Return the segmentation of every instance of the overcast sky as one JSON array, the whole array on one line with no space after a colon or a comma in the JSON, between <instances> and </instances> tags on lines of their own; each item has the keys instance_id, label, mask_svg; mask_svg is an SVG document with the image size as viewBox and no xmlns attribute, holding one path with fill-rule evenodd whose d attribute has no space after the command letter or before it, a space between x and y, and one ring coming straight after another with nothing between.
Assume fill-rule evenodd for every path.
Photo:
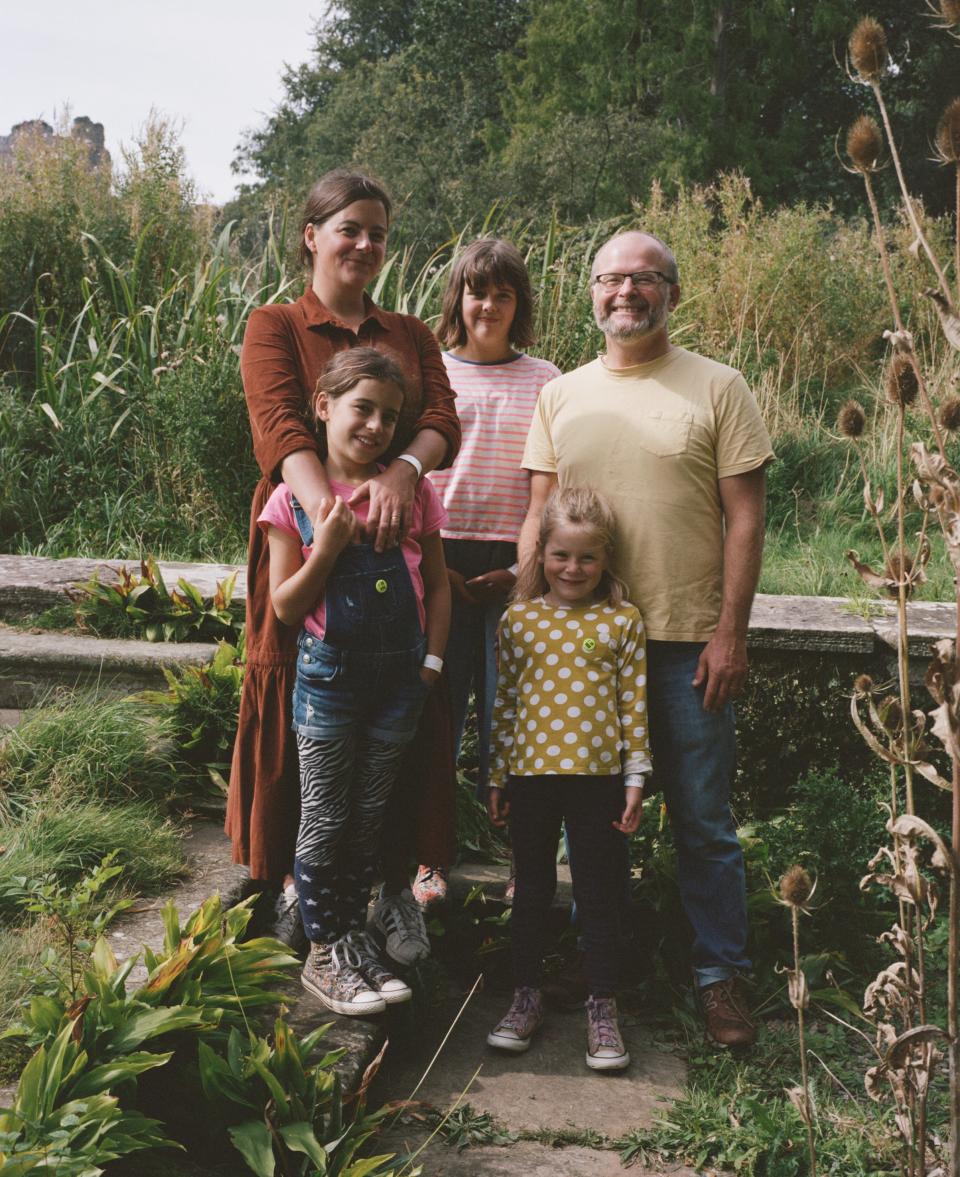
<instances>
[{"instance_id":1,"label":"overcast sky","mask_svg":"<svg viewBox=\"0 0 960 1177\"><path fill-rule=\"evenodd\" d=\"M104 124L108 149L117 161L121 142L130 143L153 109L180 123L190 171L204 196L220 204L231 196L238 181L229 168L243 130L262 125L280 100L282 65L297 65L309 59L314 25L326 6L323 0L233 0L228 5L214 0L0 0L0 134L8 134L13 124L37 117L52 123L56 112L69 105L72 116L85 115Z\"/></svg>"}]
</instances>

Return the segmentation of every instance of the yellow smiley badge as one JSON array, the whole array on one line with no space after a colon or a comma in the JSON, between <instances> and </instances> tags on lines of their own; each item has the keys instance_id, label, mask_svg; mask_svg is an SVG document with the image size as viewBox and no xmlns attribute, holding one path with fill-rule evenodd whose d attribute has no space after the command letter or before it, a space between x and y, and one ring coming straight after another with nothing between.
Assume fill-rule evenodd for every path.
<instances>
[{"instance_id":1,"label":"yellow smiley badge","mask_svg":"<svg viewBox=\"0 0 960 1177\"><path fill-rule=\"evenodd\" d=\"M376 593L382 594L386 593L388 588L388 584L386 580L382 579L378 579L375 584Z\"/></svg>"},{"instance_id":2,"label":"yellow smiley badge","mask_svg":"<svg viewBox=\"0 0 960 1177\"><path fill-rule=\"evenodd\" d=\"M596 647L596 643L595 639L589 637L583 640L582 646L583 652L590 653L594 651Z\"/></svg>"}]
</instances>

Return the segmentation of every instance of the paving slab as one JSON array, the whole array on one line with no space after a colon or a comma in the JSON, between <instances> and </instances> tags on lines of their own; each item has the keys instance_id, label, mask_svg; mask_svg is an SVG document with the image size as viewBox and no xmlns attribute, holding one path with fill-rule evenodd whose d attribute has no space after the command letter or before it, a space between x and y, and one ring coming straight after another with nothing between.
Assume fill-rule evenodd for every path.
<instances>
[{"instance_id":1,"label":"paving slab","mask_svg":"<svg viewBox=\"0 0 960 1177\"><path fill-rule=\"evenodd\" d=\"M682 1166L651 1168L640 1166L622 1167L617 1151L569 1146L558 1148L551 1145L522 1141L506 1146L471 1146L460 1151L435 1139L419 1153L415 1163L422 1166L424 1177L656 1177L699 1177L695 1170ZM376 1140L377 1152L412 1152L421 1146L419 1136L399 1126Z\"/></svg>"},{"instance_id":2,"label":"paving slab","mask_svg":"<svg viewBox=\"0 0 960 1177\"><path fill-rule=\"evenodd\" d=\"M635 1127L649 1126L670 1100L678 1096L685 1077L684 1061L659 1044L638 1017L621 1016L621 1028L633 1062L625 1072L593 1072L585 1066L586 1033L585 1012L550 1012L530 1049L522 1055L509 1055L486 1046L486 1035L509 1005L509 994L477 990L458 1022L440 1056L414 1097L444 1111L461 1098L479 1112L486 1112L511 1130L529 1132L595 1131L614 1140ZM402 1099L410 1096L462 1003L463 995L452 988L442 1005L420 1029L420 1041L393 1043L378 1090L380 1098Z\"/></svg>"}]
</instances>

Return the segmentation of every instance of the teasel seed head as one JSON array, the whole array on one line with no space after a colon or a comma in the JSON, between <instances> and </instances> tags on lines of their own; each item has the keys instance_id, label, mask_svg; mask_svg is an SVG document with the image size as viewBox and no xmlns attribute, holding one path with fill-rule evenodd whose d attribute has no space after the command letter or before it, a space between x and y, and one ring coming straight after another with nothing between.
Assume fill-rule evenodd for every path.
<instances>
[{"instance_id":1,"label":"teasel seed head","mask_svg":"<svg viewBox=\"0 0 960 1177\"><path fill-rule=\"evenodd\" d=\"M794 865L789 868L780 879L779 888L782 900L788 905L795 908L801 908L810 897L813 887L809 873L801 865Z\"/></svg>"},{"instance_id":2,"label":"teasel seed head","mask_svg":"<svg viewBox=\"0 0 960 1177\"><path fill-rule=\"evenodd\" d=\"M950 433L960 429L960 397L950 397L943 401L939 407L938 414L940 425Z\"/></svg>"},{"instance_id":3,"label":"teasel seed head","mask_svg":"<svg viewBox=\"0 0 960 1177\"><path fill-rule=\"evenodd\" d=\"M960 98L954 98L946 107L939 122L936 135L936 147L939 160L943 163L960 163Z\"/></svg>"},{"instance_id":4,"label":"teasel seed head","mask_svg":"<svg viewBox=\"0 0 960 1177\"><path fill-rule=\"evenodd\" d=\"M863 17L854 29L849 41L849 51L851 62L863 81L872 82L879 80L886 68L889 56L884 29L873 17Z\"/></svg>"},{"instance_id":5,"label":"teasel seed head","mask_svg":"<svg viewBox=\"0 0 960 1177\"><path fill-rule=\"evenodd\" d=\"M903 725L903 709L899 700L891 695L880 700L877 706L877 711L884 726L887 731L893 733L899 732Z\"/></svg>"},{"instance_id":6,"label":"teasel seed head","mask_svg":"<svg viewBox=\"0 0 960 1177\"><path fill-rule=\"evenodd\" d=\"M854 690L856 694L863 696L868 696L873 692L874 684L870 675L866 674L859 674L854 681Z\"/></svg>"},{"instance_id":7,"label":"teasel seed head","mask_svg":"<svg viewBox=\"0 0 960 1177\"><path fill-rule=\"evenodd\" d=\"M893 356L887 371L886 391L888 401L893 404L899 405L905 408L913 404L918 394L918 382L915 368L909 357L902 353L898 353Z\"/></svg>"},{"instance_id":8,"label":"teasel seed head","mask_svg":"<svg viewBox=\"0 0 960 1177\"><path fill-rule=\"evenodd\" d=\"M892 553L888 561L886 569L887 575L890 579L897 581L908 578L914 567L914 562L912 557L908 554Z\"/></svg>"},{"instance_id":9,"label":"teasel seed head","mask_svg":"<svg viewBox=\"0 0 960 1177\"><path fill-rule=\"evenodd\" d=\"M851 400L846 403L840 411L838 419L838 428L843 435L852 439L857 439L862 435L866 427L866 415L861 405L857 402Z\"/></svg>"},{"instance_id":10,"label":"teasel seed head","mask_svg":"<svg viewBox=\"0 0 960 1177\"><path fill-rule=\"evenodd\" d=\"M960 24L960 0L941 0L939 5L941 15L945 23L949 27L953 27Z\"/></svg>"},{"instance_id":11,"label":"teasel seed head","mask_svg":"<svg viewBox=\"0 0 960 1177\"><path fill-rule=\"evenodd\" d=\"M863 173L870 173L877 170L883 149L883 138L879 126L872 117L864 115L857 118L847 131L846 149L854 170Z\"/></svg>"}]
</instances>

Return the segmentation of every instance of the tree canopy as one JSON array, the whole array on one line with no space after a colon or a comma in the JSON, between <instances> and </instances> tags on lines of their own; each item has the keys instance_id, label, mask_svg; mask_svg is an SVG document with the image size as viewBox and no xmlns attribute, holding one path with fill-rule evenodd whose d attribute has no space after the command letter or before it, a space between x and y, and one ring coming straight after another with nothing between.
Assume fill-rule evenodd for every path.
<instances>
[{"instance_id":1,"label":"tree canopy","mask_svg":"<svg viewBox=\"0 0 960 1177\"><path fill-rule=\"evenodd\" d=\"M845 70L846 39L863 10L847 0L343 0L317 24L310 60L284 75L284 100L266 125L249 133L238 162L259 177L250 198L281 192L297 202L318 174L348 163L374 171L394 190L406 234L436 240L500 202L519 218L539 218L553 209L567 221L621 213L656 180L668 190L738 169L750 177L754 193L772 203L831 201L842 209L856 206L860 191L837 163L835 141L857 114L873 108L873 95ZM874 0L870 11L886 28L894 65L884 83L915 188L933 211L943 211L951 198L952 178L928 162L937 119L956 89L949 54L958 51L944 32L934 33L925 0Z\"/></svg>"}]
</instances>

